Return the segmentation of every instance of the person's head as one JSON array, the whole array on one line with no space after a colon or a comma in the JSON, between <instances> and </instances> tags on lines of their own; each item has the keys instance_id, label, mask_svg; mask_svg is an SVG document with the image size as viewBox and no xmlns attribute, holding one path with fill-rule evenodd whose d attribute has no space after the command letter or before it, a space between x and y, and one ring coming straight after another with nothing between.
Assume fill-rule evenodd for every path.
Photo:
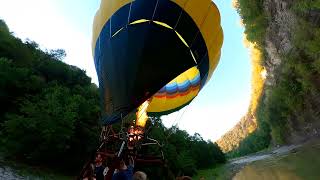
<instances>
[{"instance_id":1,"label":"person's head","mask_svg":"<svg viewBox=\"0 0 320 180\"><path fill-rule=\"evenodd\" d=\"M182 177L177 177L176 180L192 180L192 178L188 176L180 176Z\"/></svg>"},{"instance_id":2,"label":"person's head","mask_svg":"<svg viewBox=\"0 0 320 180\"><path fill-rule=\"evenodd\" d=\"M147 176L144 172L140 171L136 171L138 172L135 172L133 176L133 180L147 180Z\"/></svg>"},{"instance_id":3,"label":"person's head","mask_svg":"<svg viewBox=\"0 0 320 180\"><path fill-rule=\"evenodd\" d=\"M93 179L94 175L94 166L91 162L87 167L87 168L83 176L83 179L88 179L89 180Z\"/></svg>"},{"instance_id":4,"label":"person's head","mask_svg":"<svg viewBox=\"0 0 320 180\"><path fill-rule=\"evenodd\" d=\"M102 163L102 158L101 154L97 154L95 160L96 163Z\"/></svg>"},{"instance_id":5,"label":"person's head","mask_svg":"<svg viewBox=\"0 0 320 180\"><path fill-rule=\"evenodd\" d=\"M188 176L184 176L183 179L184 180L192 180L192 178Z\"/></svg>"}]
</instances>

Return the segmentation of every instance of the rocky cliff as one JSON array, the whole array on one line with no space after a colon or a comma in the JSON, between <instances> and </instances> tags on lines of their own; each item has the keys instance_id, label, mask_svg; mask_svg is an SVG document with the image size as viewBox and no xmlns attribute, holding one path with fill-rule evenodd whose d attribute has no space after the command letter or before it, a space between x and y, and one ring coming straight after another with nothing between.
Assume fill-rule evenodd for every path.
<instances>
[{"instance_id":1,"label":"rocky cliff","mask_svg":"<svg viewBox=\"0 0 320 180\"><path fill-rule=\"evenodd\" d=\"M246 147L255 143L247 138L252 130L249 128L243 128L255 122L257 123L257 132L261 129L262 124L267 127L264 133L270 134L272 138L269 144L293 143L307 139L312 136L317 136L319 133L320 121L319 123L320 113L320 0L259 0L255 1L245 0L239 0L235 3L237 9L241 16L246 30L245 32L248 39L254 46L262 54L260 64L253 64L253 68L260 66L263 68L257 68L265 71L262 92L258 98L253 95L251 105L256 97L258 100L257 108L249 111L250 116L245 116L236 126L217 141L224 151L228 151L238 148L242 141L246 138ZM260 86L256 81L252 81L253 87ZM258 136L262 140L267 138L256 134L252 136ZM253 117L257 121L252 121ZM259 150L260 147L252 151Z\"/></svg>"},{"instance_id":2,"label":"rocky cliff","mask_svg":"<svg viewBox=\"0 0 320 180\"><path fill-rule=\"evenodd\" d=\"M320 98L319 89L320 85L319 76L319 70L315 64L319 63L319 52L310 52L309 46L315 43L320 44L319 40L314 38L320 34L307 33L310 31L319 30L320 15L319 6L319 1L310 0L305 2L296 0L265 0L263 6L268 18L268 27L266 31L264 50L265 50L265 60L264 66L267 72L265 84L265 95L262 103L268 104L274 93L274 88L283 85L283 82L289 83L290 88L296 88L294 96L302 96L296 103L302 105L299 107L292 107L285 119L288 122L282 130L287 130L288 133L283 133L285 143L293 143L307 139L311 136L318 135L319 129L319 122ZM319 47L312 47L317 49Z\"/></svg>"},{"instance_id":3,"label":"rocky cliff","mask_svg":"<svg viewBox=\"0 0 320 180\"><path fill-rule=\"evenodd\" d=\"M275 79L275 70L278 69L281 64L281 55L285 55L291 51L293 47L292 42L292 34L294 27L296 24L296 19L292 12L289 10L293 0L266 0L264 3L264 9L267 14L269 21L268 27L266 31L265 44L266 57L264 65L266 69L267 73L265 85L267 86L266 88L272 87L276 84Z\"/></svg>"}]
</instances>

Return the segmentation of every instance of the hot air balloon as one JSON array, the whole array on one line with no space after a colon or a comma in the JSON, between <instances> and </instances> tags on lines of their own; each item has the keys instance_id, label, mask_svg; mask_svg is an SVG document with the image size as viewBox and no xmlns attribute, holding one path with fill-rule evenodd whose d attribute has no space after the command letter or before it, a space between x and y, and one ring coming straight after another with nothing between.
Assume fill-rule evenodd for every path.
<instances>
[{"instance_id":1,"label":"hot air balloon","mask_svg":"<svg viewBox=\"0 0 320 180\"><path fill-rule=\"evenodd\" d=\"M172 113L186 106L194 99L209 80L219 61L223 38L223 34L220 22L220 16L217 6L210 0L101 0L100 7L94 18L92 48L95 66L98 76L101 99L103 129L102 135L102 146L111 140L120 140L122 143L117 153L109 153L110 156L119 158L124 150L133 155L135 151L133 143L140 142L146 137L143 129L149 116L159 116ZM118 134L114 133L111 125L121 122L123 118L137 109L135 123L136 127L130 126L125 134L122 130ZM111 179L115 167L113 165L106 178ZM148 144L159 144L155 139L145 138L153 142ZM109 154L105 149L104 154Z\"/></svg>"},{"instance_id":2,"label":"hot air balloon","mask_svg":"<svg viewBox=\"0 0 320 180\"><path fill-rule=\"evenodd\" d=\"M180 109L190 103L197 95L209 80L218 63L223 39L223 34L220 22L220 14L215 4L210 0L102 0L99 8L94 19L92 45L95 65L99 81L103 119L105 126L118 122L125 116L148 100L148 107L143 109L150 115L165 115Z\"/></svg>"}]
</instances>

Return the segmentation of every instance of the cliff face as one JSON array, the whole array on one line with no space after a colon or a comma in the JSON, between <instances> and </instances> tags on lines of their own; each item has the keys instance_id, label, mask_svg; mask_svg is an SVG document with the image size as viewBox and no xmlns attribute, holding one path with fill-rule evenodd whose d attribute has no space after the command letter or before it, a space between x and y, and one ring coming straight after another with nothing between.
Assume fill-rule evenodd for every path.
<instances>
[{"instance_id":1,"label":"cliff face","mask_svg":"<svg viewBox=\"0 0 320 180\"><path fill-rule=\"evenodd\" d=\"M224 153L232 151L234 149L238 148L239 145L241 141L245 138L251 133L255 130L257 125L255 120L253 116L251 115L249 116L245 116L229 131L225 134L218 140L216 142L220 148L221 148Z\"/></svg>"},{"instance_id":2,"label":"cliff face","mask_svg":"<svg viewBox=\"0 0 320 180\"><path fill-rule=\"evenodd\" d=\"M266 103L272 95L274 88L280 84L286 74L284 73L286 64L293 63L294 60L287 58L298 52L295 58L302 58L295 63L312 64L315 61L319 61L319 59L315 59L307 55L306 50L296 44L299 43L308 43L307 38L300 42L297 42L299 37L296 37L299 31L310 28L308 26L303 27L302 21L304 21L312 27L314 28L319 25L320 19L320 10L309 9L300 15L294 11L294 7L299 3L297 0L265 0L263 5L268 18L268 27L266 31L265 44L264 48L265 52L265 60L264 66L267 72L265 84L265 95L262 103ZM285 143L293 143L304 140L312 136L317 136L319 133L319 121L320 97L318 86L320 85L314 77L318 75L319 72L315 72L309 77L303 77L305 72L297 72L299 67L291 66L289 67L293 69L290 73L294 74L296 80L302 84L310 82L315 88L309 91L304 90L304 87L298 92L303 94L302 100L304 101L300 110L300 112L294 111L288 116L289 125L285 128L290 132L286 134ZM311 66L305 65L305 71L313 71ZM302 121L298 119L304 119Z\"/></svg>"},{"instance_id":3,"label":"cliff face","mask_svg":"<svg viewBox=\"0 0 320 180\"><path fill-rule=\"evenodd\" d=\"M255 1L245 0L236 0L236 7L244 23L248 40L262 55L260 64L256 64L252 59L254 69L263 69L265 77L262 89L261 95L258 99L257 108L252 108L255 98L253 93L251 105L247 114L238 124L221 138L217 142L222 149L226 152L236 149L237 153L242 155L247 153L256 151L262 148L267 144L272 145L286 143L294 143L307 139L311 137L320 135L320 35L320 4L319 0L259 0ZM252 84L254 92L256 86L261 86L253 79ZM255 144L261 141L267 142L262 146L256 147ZM258 128L255 132L251 134L252 130L249 126ZM241 149L245 149L245 153L241 153ZM251 125L256 122L255 126Z\"/></svg>"},{"instance_id":4,"label":"cliff face","mask_svg":"<svg viewBox=\"0 0 320 180\"><path fill-rule=\"evenodd\" d=\"M292 4L292 0L266 0L263 5L264 5L264 9L268 17L269 23L268 27L266 31L265 44L266 57L264 66L267 72L266 80L264 85L271 87L276 84L275 79L275 70L280 66L281 62L281 55L285 55L291 51L293 47L292 38L292 34L294 27L296 23L295 17L289 9Z\"/></svg>"}]
</instances>

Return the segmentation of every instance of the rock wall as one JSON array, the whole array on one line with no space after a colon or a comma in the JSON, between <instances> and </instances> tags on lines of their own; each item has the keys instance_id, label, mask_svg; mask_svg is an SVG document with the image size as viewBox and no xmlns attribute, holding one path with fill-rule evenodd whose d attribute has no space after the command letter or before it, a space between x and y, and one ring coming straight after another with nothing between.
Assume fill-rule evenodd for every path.
<instances>
[{"instance_id":1,"label":"rock wall","mask_svg":"<svg viewBox=\"0 0 320 180\"><path fill-rule=\"evenodd\" d=\"M281 64L281 56L285 56L293 48L292 41L292 35L293 29L296 23L294 14L290 11L290 7L293 3L292 0L265 0L264 5L265 12L267 13L269 20L269 25L267 29L266 37L265 42L266 45L265 50L267 56L265 62L265 66L267 73L265 84L267 86L272 86L276 84L274 74L275 76L275 71Z\"/></svg>"},{"instance_id":2,"label":"rock wall","mask_svg":"<svg viewBox=\"0 0 320 180\"><path fill-rule=\"evenodd\" d=\"M284 58L289 55L292 51L296 51L294 45L295 27L301 28L298 21L298 17L291 9L293 4L298 2L298 0L264 0L264 9L267 14L268 20L268 27L266 32L265 45L265 64L264 64L267 74L265 84L265 97L264 101L268 101L269 94L273 87L277 86L277 80L281 70L281 65ZM291 123L295 121L294 119L300 116L308 117L310 121L303 124L296 125L292 125L290 130L291 134L287 139L287 143L295 143L303 141L315 136L320 136L320 122L316 122L320 116L320 93L317 94L311 94L305 97L305 109L301 112L296 112L292 116ZM315 26L320 26L320 14L319 10L311 10L304 15L305 20L312 23Z\"/></svg>"},{"instance_id":3,"label":"rock wall","mask_svg":"<svg viewBox=\"0 0 320 180\"><path fill-rule=\"evenodd\" d=\"M263 10L267 19L267 27L263 45L259 44L263 52L264 58L263 65L266 72L264 88L263 89L263 101L259 103L267 103L267 102L274 87L276 87L281 75L282 65L285 60L285 57L296 50L294 43L296 29L299 25L298 15L293 12L292 7L300 0L264 0L262 7ZM315 112L314 109L320 109L320 95L313 94L308 97L311 100L305 99L306 105L304 112L296 112L288 122L291 123L288 130L291 134L287 142L292 143L305 139L320 132L319 126L315 122L302 124L299 122L295 124L295 118L299 118L299 116L310 116L310 118L304 118L312 120L316 119L317 113L320 118L320 111ZM226 152L230 151L237 148L240 142L250 134L247 128L242 128L247 126L251 123L250 118L244 117L237 125L217 141L218 145ZM312 10L306 14L306 20L316 25L320 24L320 12L316 10ZM236 8L239 8L239 1L234 2ZM250 5L246 5L246 11L248 11ZM249 3L249 1L244 1L241 3ZM251 26L256 26L251 21ZM309 108L306 106L314 106ZM320 79L319 81L319 87L320 85Z\"/></svg>"}]
</instances>

